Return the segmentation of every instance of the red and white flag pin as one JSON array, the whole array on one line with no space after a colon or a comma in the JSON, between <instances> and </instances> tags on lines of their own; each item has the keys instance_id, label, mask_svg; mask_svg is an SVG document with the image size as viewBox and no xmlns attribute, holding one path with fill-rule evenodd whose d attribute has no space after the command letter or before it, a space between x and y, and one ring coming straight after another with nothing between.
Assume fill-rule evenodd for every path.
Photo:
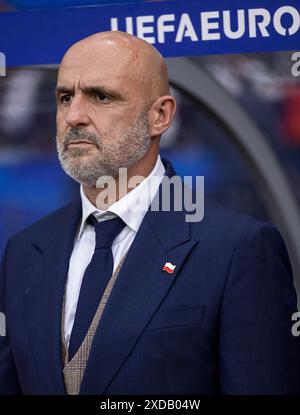
<instances>
[{"instance_id":1,"label":"red and white flag pin","mask_svg":"<svg viewBox=\"0 0 300 415\"><path fill-rule=\"evenodd\" d=\"M164 271L170 274L173 274L175 270L176 266L169 262L166 262L162 270L163 271Z\"/></svg>"}]
</instances>

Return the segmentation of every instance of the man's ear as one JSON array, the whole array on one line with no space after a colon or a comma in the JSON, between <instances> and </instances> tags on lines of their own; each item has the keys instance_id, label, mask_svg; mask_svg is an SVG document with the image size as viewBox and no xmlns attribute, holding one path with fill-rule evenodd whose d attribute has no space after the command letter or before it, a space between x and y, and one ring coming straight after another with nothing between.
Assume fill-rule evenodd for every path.
<instances>
[{"instance_id":1,"label":"man's ear","mask_svg":"<svg viewBox=\"0 0 300 415\"><path fill-rule=\"evenodd\" d=\"M176 101L174 97L170 95L164 95L166 96L159 97L152 105L149 111L149 125L150 133L151 137L159 136L165 132L169 127L174 117L176 110Z\"/></svg>"}]
</instances>

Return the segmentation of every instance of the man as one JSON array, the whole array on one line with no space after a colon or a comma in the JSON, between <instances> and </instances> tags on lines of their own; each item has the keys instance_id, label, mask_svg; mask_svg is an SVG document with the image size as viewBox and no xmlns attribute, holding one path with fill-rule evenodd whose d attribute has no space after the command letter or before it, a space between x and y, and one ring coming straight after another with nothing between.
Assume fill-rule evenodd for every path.
<instances>
[{"instance_id":1,"label":"man","mask_svg":"<svg viewBox=\"0 0 300 415\"><path fill-rule=\"evenodd\" d=\"M6 316L7 336L0 338L0 392L12 394L293 394L300 392L299 340L291 334L291 316L296 310L296 299L288 256L281 237L271 225L207 204L203 221L192 222L186 221L186 210L154 211L149 206L163 192L162 181L175 175L170 162L159 158L159 139L171 124L176 108L175 100L170 94L166 66L160 54L144 41L121 32L108 32L94 35L72 46L61 61L57 83L57 147L60 160L65 172L81 184L80 199L43 219L13 238L8 243L1 270L0 309ZM118 185L116 194L100 183L109 176ZM137 176L145 178L133 190L128 183ZM153 184L148 198L149 181L154 178ZM120 171L128 173L125 184Z\"/></svg>"}]
</instances>

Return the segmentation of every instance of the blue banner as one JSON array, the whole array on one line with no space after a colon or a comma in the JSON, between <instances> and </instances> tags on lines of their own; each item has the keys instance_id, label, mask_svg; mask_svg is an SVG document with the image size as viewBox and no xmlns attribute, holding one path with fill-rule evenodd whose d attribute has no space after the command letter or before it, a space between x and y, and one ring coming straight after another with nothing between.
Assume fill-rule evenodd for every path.
<instances>
[{"instance_id":1,"label":"blue banner","mask_svg":"<svg viewBox=\"0 0 300 415\"><path fill-rule=\"evenodd\" d=\"M67 48L75 42L93 33L108 30L122 30L144 39L157 47L165 57L223 54L292 50L300 49L300 0L250 0L246 2L241 0L233 0L229 3L222 0L175 1L154 2L139 4L109 5L12 12L0 14L0 52L5 53L7 66L42 64L54 64L59 62Z\"/></svg>"}]
</instances>

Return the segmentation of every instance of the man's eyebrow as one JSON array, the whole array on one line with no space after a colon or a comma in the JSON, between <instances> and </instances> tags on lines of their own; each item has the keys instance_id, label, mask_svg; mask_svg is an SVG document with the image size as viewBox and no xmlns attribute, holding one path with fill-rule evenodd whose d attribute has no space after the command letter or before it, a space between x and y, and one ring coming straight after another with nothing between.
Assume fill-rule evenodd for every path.
<instances>
[{"instance_id":1,"label":"man's eyebrow","mask_svg":"<svg viewBox=\"0 0 300 415\"><path fill-rule=\"evenodd\" d=\"M117 92L105 87L99 86L86 86L88 87L83 87L79 89L85 94L91 96L93 96L101 94L107 95L113 98L120 99L122 99L121 95ZM55 92L56 96L63 93L68 94L74 94L74 90L65 86L58 86L55 88Z\"/></svg>"},{"instance_id":2,"label":"man's eyebrow","mask_svg":"<svg viewBox=\"0 0 300 415\"><path fill-rule=\"evenodd\" d=\"M67 87L63 86L57 86L55 89L55 94L58 95L63 93L67 93L69 94L74 93L74 90L71 89Z\"/></svg>"},{"instance_id":3,"label":"man's eyebrow","mask_svg":"<svg viewBox=\"0 0 300 415\"><path fill-rule=\"evenodd\" d=\"M115 90L111 90L108 88L100 86L89 86L87 87L82 87L81 89L84 94L88 95L93 96L101 94L107 95L113 98L116 98L121 99L121 95L117 92Z\"/></svg>"}]
</instances>

